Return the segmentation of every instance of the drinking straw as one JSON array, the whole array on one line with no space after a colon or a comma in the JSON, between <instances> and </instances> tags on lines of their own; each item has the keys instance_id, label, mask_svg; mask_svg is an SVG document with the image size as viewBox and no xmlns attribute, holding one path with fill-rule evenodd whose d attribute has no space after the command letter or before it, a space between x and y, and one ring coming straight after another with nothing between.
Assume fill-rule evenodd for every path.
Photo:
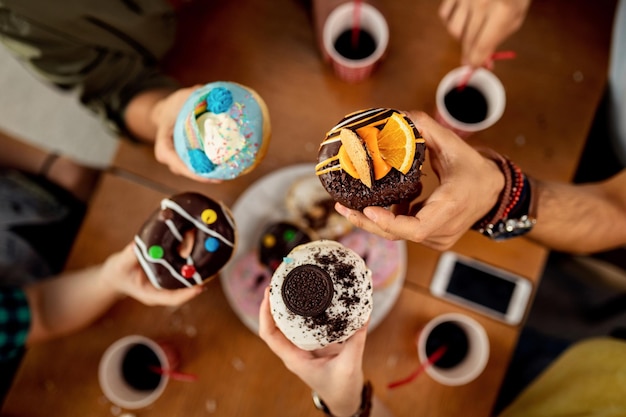
<instances>
[{"instance_id":1,"label":"drinking straw","mask_svg":"<svg viewBox=\"0 0 626 417\"><path fill-rule=\"evenodd\" d=\"M193 374L185 373L180 372L169 369L167 370L157 366L152 365L148 368L152 371L160 375L166 375L174 380L190 382L196 381L198 379L197 375Z\"/></svg>"},{"instance_id":2,"label":"drinking straw","mask_svg":"<svg viewBox=\"0 0 626 417\"><path fill-rule=\"evenodd\" d=\"M360 31L360 18L361 4L361 0L354 0L353 19L353 23L351 37L352 48L356 50L358 46L359 35Z\"/></svg>"},{"instance_id":3,"label":"drinking straw","mask_svg":"<svg viewBox=\"0 0 626 417\"><path fill-rule=\"evenodd\" d=\"M516 57L515 51L496 51L488 58L484 65L487 69L492 70L494 61L499 60L512 59ZM457 91L462 91L466 86L474 72L475 68L472 67L468 69L467 73L463 77L457 86Z\"/></svg>"},{"instance_id":4,"label":"drinking straw","mask_svg":"<svg viewBox=\"0 0 626 417\"><path fill-rule=\"evenodd\" d=\"M428 357L426 362L421 364L414 372L405 378L388 384L388 388L391 389L410 382L418 376L425 370L430 366L436 363L445 353L447 349L447 346L443 345L437 349Z\"/></svg>"}]
</instances>

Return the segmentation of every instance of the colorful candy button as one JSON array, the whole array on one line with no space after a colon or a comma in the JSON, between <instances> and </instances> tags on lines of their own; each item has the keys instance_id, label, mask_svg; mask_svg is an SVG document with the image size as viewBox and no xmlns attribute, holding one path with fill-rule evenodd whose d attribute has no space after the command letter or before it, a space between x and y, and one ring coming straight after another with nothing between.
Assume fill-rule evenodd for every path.
<instances>
[{"instance_id":1,"label":"colorful candy button","mask_svg":"<svg viewBox=\"0 0 626 417\"><path fill-rule=\"evenodd\" d=\"M204 243L205 248L207 251L212 253L217 251L220 245L219 240L213 237L210 237L205 240L205 245Z\"/></svg>"},{"instance_id":2,"label":"colorful candy button","mask_svg":"<svg viewBox=\"0 0 626 417\"><path fill-rule=\"evenodd\" d=\"M274 236L270 234L266 234L263 238L263 245L268 248L269 248L273 247L276 243L276 240Z\"/></svg>"},{"instance_id":3,"label":"colorful candy button","mask_svg":"<svg viewBox=\"0 0 626 417\"><path fill-rule=\"evenodd\" d=\"M159 259L163 258L164 254L164 250L161 246L157 245L152 245L148 250L148 254L151 258L155 259Z\"/></svg>"},{"instance_id":4,"label":"colorful candy button","mask_svg":"<svg viewBox=\"0 0 626 417\"><path fill-rule=\"evenodd\" d=\"M292 229L287 229L283 234L283 238L286 242L290 242L294 240L296 235L296 231Z\"/></svg>"},{"instance_id":5,"label":"colorful candy button","mask_svg":"<svg viewBox=\"0 0 626 417\"><path fill-rule=\"evenodd\" d=\"M201 214L201 218L204 223L208 224L212 224L217 221L218 214L213 210L211 209L205 209Z\"/></svg>"},{"instance_id":6,"label":"colorful candy button","mask_svg":"<svg viewBox=\"0 0 626 417\"><path fill-rule=\"evenodd\" d=\"M181 269L181 275L185 278L190 279L188 278L192 278L196 271L195 267L193 265L185 264L187 265L183 265Z\"/></svg>"}]
</instances>

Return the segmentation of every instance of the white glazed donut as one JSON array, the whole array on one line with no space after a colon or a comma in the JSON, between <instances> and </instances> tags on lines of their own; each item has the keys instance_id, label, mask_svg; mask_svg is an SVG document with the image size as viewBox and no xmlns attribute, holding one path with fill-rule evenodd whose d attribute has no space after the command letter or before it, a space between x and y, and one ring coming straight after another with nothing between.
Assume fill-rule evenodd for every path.
<instances>
[{"instance_id":1,"label":"white glazed donut","mask_svg":"<svg viewBox=\"0 0 626 417\"><path fill-rule=\"evenodd\" d=\"M369 318L373 307L373 287L371 273L363 260L353 251L335 241L327 240L318 240L301 245L293 249L280 265L272 277L270 288L270 309L277 326L285 336L303 350L315 350L336 342L343 342L365 325Z\"/></svg>"}]
</instances>

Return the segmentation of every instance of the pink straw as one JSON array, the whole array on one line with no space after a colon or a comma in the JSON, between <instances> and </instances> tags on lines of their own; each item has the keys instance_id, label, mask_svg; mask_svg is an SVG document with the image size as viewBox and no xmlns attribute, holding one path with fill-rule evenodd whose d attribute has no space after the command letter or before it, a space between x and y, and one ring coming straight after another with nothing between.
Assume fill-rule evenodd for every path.
<instances>
[{"instance_id":1,"label":"pink straw","mask_svg":"<svg viewBox=\"0 0 626 417\"><path fill-rule=\"evenodd\" d=\"M497 51L492 54L489 59L485 62L484 66L490 70L492 70L494 61L501 60L512 59L516 57L515 51ZM460 81L457 87L457 91L462 91L466 86L474 72L476 68L470 68Z\"/></svg>"},{"instance_id":2,"label":"pink straw","mask_svg":"<svg viewBox=\"0 0 626 417\"><path fill-rule=\"evenodd\" d=\"M360 30L360 20L361 0L354 0L353 19L352 35L351 39L352 43L352 48L355 49L358 47L359 34Z\"/></svg>"},{"instance_id":3,"label":"pink straw","mask_svg":"<svg viewBox=\"0 0 626 417\"><path fill-rule=\"evenodd\" d=\"M180 372L171 370L167 370L157 366L152 365L148 368L152 371L160 375L166 375L175 380L189 382L193 382L198 379L197 375L193 374L185 373Z\"/></svg>"},{"instance_id":4,"label":"pink straw","mask_svg":"<svg viewBox=\"0 0 626 417\"><path fill-rule=\"evenodd\" d=\"M414 372L407 377L403 379L388 384L388 388L391 389L405 384L412 381L430 366L437 362L445 353L447 349L447 346L443 345L436 350L428 357L426 362L421 364Z\"/></svg>"}]
</instances>

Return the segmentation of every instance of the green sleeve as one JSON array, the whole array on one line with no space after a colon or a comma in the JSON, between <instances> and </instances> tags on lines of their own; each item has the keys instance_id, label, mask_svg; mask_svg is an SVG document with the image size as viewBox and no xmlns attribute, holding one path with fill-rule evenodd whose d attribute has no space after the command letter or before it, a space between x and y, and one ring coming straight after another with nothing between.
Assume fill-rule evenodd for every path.
<instances>
[{"instance_id":1,"label":"green sleeve","mask_svg":"<svg viewBox=\"0 0 626 417\"><path fill-rule=\"evenodd\" d=\"M174 42L176 23L174 12L165 0L136 0L132 1L108 0L76 0L69 6L59 7L58 2L35 0L0 0L0 37L6 47L28 68L45 81L62 89L76 91L82 104L96 113L115 133L129 136L124 123L124 110L128 103L137 93L154 88L178 88L178 82L161 72L160 61Z\"/></svg>"}]
</instances>

